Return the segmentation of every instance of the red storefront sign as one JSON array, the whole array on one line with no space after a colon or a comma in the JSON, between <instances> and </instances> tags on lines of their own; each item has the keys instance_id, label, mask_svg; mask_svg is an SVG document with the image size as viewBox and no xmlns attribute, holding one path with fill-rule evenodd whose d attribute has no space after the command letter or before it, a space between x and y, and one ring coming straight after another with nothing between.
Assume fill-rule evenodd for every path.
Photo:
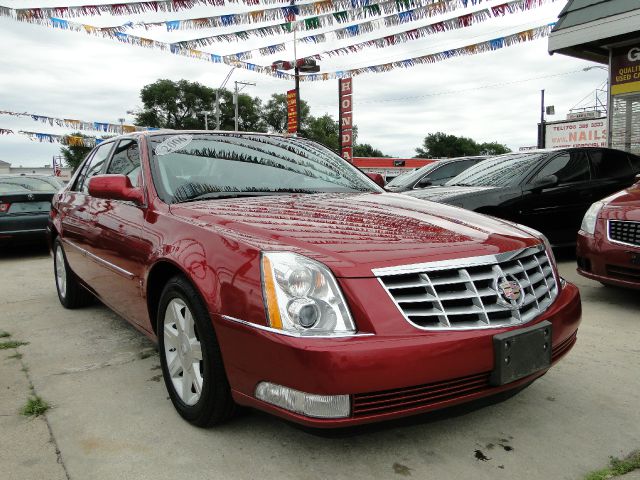
<instances>
[{"instance_id":1,"label":"red storefront sign","mask_svg":"<svg viewBox=\"0 0 640 480\"><path fill-rule=\"evenodd\" d=\"M353 124L352 99L353 87L352 78L339 79L339 120L340 136L341 156L349 162L353 161L352 153L353 145Z\"/></svg>"},{"instance_id":2,"label":"red storefront sign","mask_svg":"<svg viewBox=\"0 0 640 480\"><path fill-rule=\"evenodd\" d=\"M297 109L296 94L296 89L287 92L287 129L288 133L297 133L298 129Z\"/></svg>"}]
</instances>

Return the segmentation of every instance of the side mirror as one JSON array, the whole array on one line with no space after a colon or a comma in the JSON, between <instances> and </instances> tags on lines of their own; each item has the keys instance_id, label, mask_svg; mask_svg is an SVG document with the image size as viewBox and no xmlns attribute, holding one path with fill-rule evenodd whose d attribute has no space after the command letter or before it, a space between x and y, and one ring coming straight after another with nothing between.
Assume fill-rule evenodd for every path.
<instances>
[{"instance_id":1,"label":"side mirror","mask_svg":"<svg viewBox=\"0 0 640 480\"><path fill-rule=\"evenodd\" d=\"M377 173L366 173L367 176L372 180L379 186L383 189L385 185L385 181L382 175Z\"/></svg>"},{"instance_id":2,"label":"side mirror","mask_svg":"<svg viewBox=\"0 0 640 480\"><path fill-rule=\"evenodd\" d=\"M531 185L532 189L537 190L543 190L541 189L552 187L557 185L559 181L558 177L555 175L550 175L548 176L539 178L533 181Z\"/></svg>"},{"instance_id":3,"label":"side mirror","mask_svg":"<svg viewBox=\"0 0 640 480\"><path fill-rule=\"evenodd\" d=\"M428 177L425 177L415 184L414 188L422 188L427 187L433 185L433 184L432 180Z\"/></svg>"},{"instance_id":4,"label":"side mirror","mask_svg":"<svg viewBox=\"0 0 640 480\"><path fill-rule=\"evenodd\" d=\"M116 200L131 201L137 204L142 204L144 201L142 189L133 187L130 180L126 175L107 174L94 176L89 179L88 190L90 195L97 198Z\"/></svg>"}]
</instances>

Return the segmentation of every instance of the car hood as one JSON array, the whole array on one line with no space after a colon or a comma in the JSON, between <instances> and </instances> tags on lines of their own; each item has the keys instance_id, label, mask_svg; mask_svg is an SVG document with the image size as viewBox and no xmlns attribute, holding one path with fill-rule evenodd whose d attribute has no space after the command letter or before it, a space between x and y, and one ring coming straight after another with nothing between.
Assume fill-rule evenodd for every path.
<instances>
[{"instance_id":1,"label":"car hood","mask_svg":"<svg viewBox=\"0 0 640 480\"><path fill-rule=\"evenodd\" d=\"M406 192L407 195L418 198L441 203L446 203L454 205L462 205L466 199L484 195L490 192L498 189L498 187L485 187L463 186L435 186Z\"/></svg>"},{"instance_id":2,"label":"car hood","mask_svg":"<svg viewBox=\"0 0 640 480\"><path fill-rule=\"evenodd\" d=\"M640 221L640 182L628 188L616 193L604 199L605 204L601 212L601 217L608 219L624 220L629 221Z\"/></svg>"},{"instance_id":3,"label":"car hood","mask_svg":"<svg viewBox=\"0 0 640 480\"><path fill-rule=\"evenodd\" d=\"M287 250L311 257L329 266L338 277L370 277L374 268L493 254L519 249L540 243L540 240L506 222L454 207L425 201L398 194L366 194L324 194L275 196L212 200L173 205L170 212L188 222L246 243L262 250Z\"/></svg>"}]
</instances>

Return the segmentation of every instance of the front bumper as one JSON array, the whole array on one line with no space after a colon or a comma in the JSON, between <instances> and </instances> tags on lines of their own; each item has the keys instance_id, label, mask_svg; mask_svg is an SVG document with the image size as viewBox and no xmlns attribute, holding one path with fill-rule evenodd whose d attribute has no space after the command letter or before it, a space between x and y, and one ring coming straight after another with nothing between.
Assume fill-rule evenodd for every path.
<instances>
[{"instance_id":1,"label":"front bumper","mask_svg":"<svg viewBox=\"0 0 640 480\"><path fill-rule=\"evenodd\" d=\"M579 292L573 284L566 284L550 308L529 324L506 328L428 332L415 329L400 329L398 334L375 331L376 335L328 339L308 339L284 336L233 321L219 315L213 317L234 399L239 404L254 407L307 426L325 428L344 427L418 414L517 389L545 374L545 370L511 383L497 387L489 385L489 376L494 367L493 335L547 321L553 324L552 346L554 363L572 348L582 313ZM255 386L263 380L313 394L351 395L351 416L343 419L315 419L296 414L255 399ZM405 323L403 319L394 318L392 324ZM356 319L360 328L368 322L360 322L356 313ZM387 313L380 309L374 309L379 316Z\"/></svg>"},{"instance_id":2,"label":"front bumper","mask_svg":"<svg viewBox=\"0 0 640 480\"><path fill-rule=\"evenodd\" d=\"M640 289L640 251L640 247L615 243L610 241L606 237L606 221L599 219L595 235L589 235L582 231L578 232L577 249L578 273L583 276L603 283L633 289Z\"/></svg>"}]
</instances>

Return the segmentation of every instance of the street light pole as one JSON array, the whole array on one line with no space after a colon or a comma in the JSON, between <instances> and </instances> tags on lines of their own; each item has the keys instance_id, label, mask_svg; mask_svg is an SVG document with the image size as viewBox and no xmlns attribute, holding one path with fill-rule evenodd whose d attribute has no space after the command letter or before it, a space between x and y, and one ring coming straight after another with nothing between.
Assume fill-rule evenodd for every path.
<instances>
[{"instance_id":1,"label":"street light pole","mask_svg":"<svg viewBox=\"0 0 640 480\"><path fill-rule=\"evenodd\" d=\"M254 86L257 84L252 82L247 82L235 81L234 97L235 115L235 131L239 131L238 129L239 115L239 92L238 85L249 86Z\"/></svg>"},{"instance_id":2,"label":"street light pole","mask_svg":"<svg viewBox=\"0 0 640 480\"><path fill-rule=\"evenodd\" d=\"M543 88L541 91L541 117L539 130L538 135L538 148L545 149L545 115L545 91Z\"/></svg>"},{"instance_id":3,"label":"street light pole","mask_svg":"<svg viewBox=\"0 0 640 480\"><path fill-rule=\"evenodd\" d=\"M200 111L199 114L204 115L205 121L205 130L208 130L208 116L214 113L215 112L209 111Z\"/></svg>"}]
</instances>

